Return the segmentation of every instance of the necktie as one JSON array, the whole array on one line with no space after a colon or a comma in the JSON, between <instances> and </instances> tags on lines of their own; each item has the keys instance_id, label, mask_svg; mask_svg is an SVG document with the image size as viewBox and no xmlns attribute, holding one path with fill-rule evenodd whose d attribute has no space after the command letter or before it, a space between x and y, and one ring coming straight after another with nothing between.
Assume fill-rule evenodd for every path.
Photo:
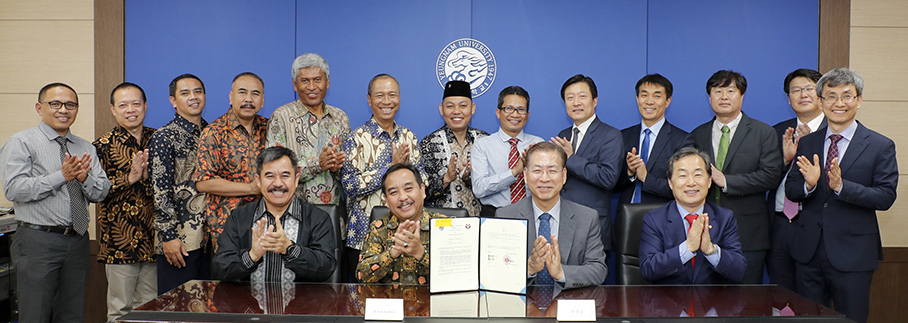
<instances>
[{"instance_id":1,"label":"necktie","mask_svg":"<svg viewBox=\"0 0 908 323\"><path fill-rule=\"evenodd\" d=\"M653 132L648 128L644 130L644 137L643 142L640 148L640 156L646 166L648 159L650 142L650 134ZM641 199L642 183L638 180L636 183L632 203L640 203Z\"/></svg>"},{"instance_id":2,"label":"necktie","mask_svg":"<svg viewBox=\"0 0 908 323\"><path fill-rule=\"evenodd\" d=\"M575 127L573 128L572 143L572 149L575 154L577 151L577 146L580 138L579 137L579 132L580 132L579 128Z\"/></svg>"},{"instance_id":3,"label":"necktie","mask_svg":"<svg viewBox=\"0 0 908 323\"><path fill-rule=\"evenodd\" d=\"M538 234L544 237L551 244L551 222L550 224L551 215L548 213L543 213L540 217L540 225L538 230ZM537 275L537 284L542 285L554 285L554 280L547 268L543 268Z\"/></svg>"},{"instance_id":4,"label":"necktie","mask_svg":"<svg viewBox=\"0 0 908 323\"><path fill-rule=\"evenodd\" d=\"M837 144L844 136L837 134L833 134L829 136L831 143L828 148L826 161L825 166L825 171L823 175L826 177L827 185L827 191L830 189L829 184L829 179L828 174L831 169L832 160L838 157L839 154Z\"/></svg>"},{"instance_id":5,"label":"necktie","mask_svg":"<svg viewBox=\"0 0 908 323\"><path fill-rule=\"evenodd\" d=\"M86 201L82 192L80 183L75 179L67 181L66 185L70 195L70 200L72 221L73 229L81 235L86 232L89 224L89 219L86 205ZM67 139L64 137L58 137L54 139L60 144L61 148L60 150L61 162L65 159L65 155L69 153L67 145Z\"/></svg>"},{"instance_id":6,"label":"necktie","mask_svg":"<svg viewBox=\"0 0 908 323\"><path fill-rule=\"evenodd\" d=\"M799 204L790 200L786 197L784 197L783 212L790 222L797 214L799 210ZM796 162L792 161L789 171L790 172Z\"/></svg>"},{"instance_id":7,"label":"necktie","mask_svg":"<svg viewBox=\"0 0 908 323\"><path fill-rule=\"evenodd\" d=\"M716 167L719 171L723 171L728 148L729 144L729 134L730 130L727 125L723 125L721 129L722 133L719 143L716 160ZM720 199L721 189L717 189L715 198L716 204L719 204Z\"/></svg>"},{"instance_id":8,"label":"necktie","mask_svg":"<svg viewBox=\"0 0 908 323\"><path fill-rule=\"evenodd\" d=\"M688 222L690 224L688 227L688 234L692 227L693 221L697 219L698 218L698 214L689 214L685 216L685 218ZM695 269L695 257L691 259L692 269L692 270Z\"/></svg>"},{"instance_id":9,"label":"necktie","mask_svg":"<svg viewBox=\"0 0 908 323\"><path fill-rule=\"evenodd\" d=\"M510 185L511 201L512 204L524 198L526 194L524 182L524 176L523 172L518 173L516 181ZM514 138L509 139L510 149L508 159L508 165L509 169L514 169L516 166L520 157L520 154L517 149L517 144L520 139Z\"/></svg>"}]
</instances>

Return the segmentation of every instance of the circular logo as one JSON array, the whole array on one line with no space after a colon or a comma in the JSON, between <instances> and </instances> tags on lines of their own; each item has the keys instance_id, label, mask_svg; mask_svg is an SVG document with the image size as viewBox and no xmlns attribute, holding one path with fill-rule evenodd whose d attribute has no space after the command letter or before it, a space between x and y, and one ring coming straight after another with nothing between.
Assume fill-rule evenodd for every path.
<instances>
[{"instance_id":1,"label":"circular logo","mask_svg":"<svg viewBox=\"0 0 908 323\"><path fill-rule=\"evenodd\" d=\"M496 63L494 55L485 44L477 40L469 38L463 38L454 41L445 46L439 54L436 64L436 72L439 83L443 89L446 82L456 80L469 82L473 99L479 97L489 89L495 80L496 72Z\"/></svg>"}]
</instances>

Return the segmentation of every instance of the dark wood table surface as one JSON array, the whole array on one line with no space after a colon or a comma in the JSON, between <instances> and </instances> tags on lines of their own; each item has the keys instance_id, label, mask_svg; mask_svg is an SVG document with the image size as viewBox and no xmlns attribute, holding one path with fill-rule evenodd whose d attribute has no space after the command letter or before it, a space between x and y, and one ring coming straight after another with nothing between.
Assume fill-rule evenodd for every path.
<instances>
[{"instance_id":1,"label":"dark wood table surface","mask_svg":"<svg viewBox=\"0 0 908 323\"><path fill-rule=\"evenodd\" d=\"M400 298L404 300L405 322L451 322L489 320L501 322L554 322L558 299L594 299L596 304L596 315L601 322L713 321L760 322L770 320L777 322L811 321L818 322L850 322L840 314L785 289L772 285L678 286L597 286L551 293L537 286L529 286L527 295L523 299L526 310L515 317L495 317L496 308L488 308L492 317L468 317L450 318L430 317L430 308L433 297L426 286L307 283L261 284L209 281L190 281L144 305L118 320L126 322L321 322L363 322L365 298ZM783 309L794 316L779 316ZM475 302L477 307L486 306L484 302Z\"/></svg>"}]
</instances>

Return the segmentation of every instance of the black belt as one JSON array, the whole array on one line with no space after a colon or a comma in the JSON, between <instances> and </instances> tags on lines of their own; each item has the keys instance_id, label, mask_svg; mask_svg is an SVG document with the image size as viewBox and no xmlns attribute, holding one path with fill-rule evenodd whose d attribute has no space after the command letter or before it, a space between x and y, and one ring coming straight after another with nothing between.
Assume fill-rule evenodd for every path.
<instances>
[{"instance_id":1,"label":"black belt","mask_svg":"<svg viewBox=\"0 0 908 323\"><path fill-rule=\"evenodd\" d=\"M46 226L33 224L21 221L18 221L18 226L32 229L45 232L61 234L65 236L74 235L81 235L70 226Z\"/></svg>"}]
</instances>

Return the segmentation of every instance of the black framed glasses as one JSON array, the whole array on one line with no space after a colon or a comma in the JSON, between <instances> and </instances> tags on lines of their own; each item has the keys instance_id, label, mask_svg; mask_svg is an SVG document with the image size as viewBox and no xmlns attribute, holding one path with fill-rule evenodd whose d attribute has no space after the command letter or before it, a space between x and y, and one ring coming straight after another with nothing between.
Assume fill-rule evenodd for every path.
<instances>
[{"instance_id":1,"label":"black framed glasses","mask_svg":"<svg viewBox=\"0 0 908 323\"><path fill-rule=\"evenodd\" d=\"M67 101L68 102L63 102L56 100L52 101L38 101L41 103L45 103L49 105L51 109L55 110L59 110L60 108L64 107L64 105L67 110L74 110L78 109L79 105L77 102Z\"/></svg>"},{"instance_id":2,"label":"black framed glasses","mask_svg":"<svg viewBox=\"0 0 908 323\"><path fill-rule=\"evenodd\" d=\"M529 109L521 107L517 108L511 106L507 106L505 107L501 107L497 109L504 111L507 115L511 114L516 111L519 115L526 115Z\"/></svg>"}]
</instances>

